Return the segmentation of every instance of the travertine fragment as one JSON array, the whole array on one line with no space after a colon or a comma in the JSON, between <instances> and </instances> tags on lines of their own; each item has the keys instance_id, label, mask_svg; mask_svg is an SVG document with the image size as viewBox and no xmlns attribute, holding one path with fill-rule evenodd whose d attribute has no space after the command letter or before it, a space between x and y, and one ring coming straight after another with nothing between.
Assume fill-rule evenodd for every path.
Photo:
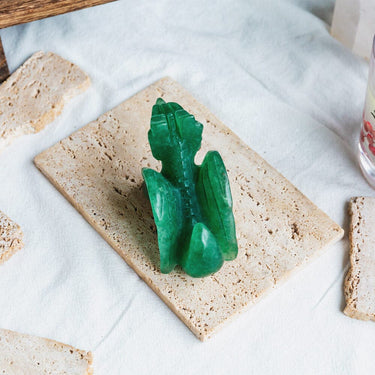
<instances>
[{"instance_id":1,"label":"travertine fragment","mask_svg":"<svg viewBox=\"0 0 375 375\"><path fill-rule=\"evenodd\" d=\"M38 52L31 57L0 86L0 151L18 137L24 135L38 132L55 119L61 112L66 102L89 87L90 81L87 75L76 65L51 52L46 53Z\"/></svg>"},{"instance_id":2,"label":"travertine fragment","mask_svg":"<svg viewBox=\"0 0 375 375\"><path fill-rule=\"evenodd\" d=\"M4 214L0 210L0 264L4 262L12 256L12 255L23 247L23 234L18 224L17 224Z\"/></svg>"},{"instance_id":3,"label":"travertine fragment","mask_svg":"<svg viewBox=\"0 0 375 375\"><path fill-rule=\"evenodd\" d=\"M350 242L350 267L345 282L345 288L346 306L344 310L345 314L353 318L365 320L375 320L375 234L374 230L375 226L375 198L371 197L358 197L352 199L349 205L349 213L351 216L351 220L349 236Z\"/></svg>"},{"instance_id":4,"label":"travertine fragment","mask_svg":"<svg viewBox=\"0 0 375 375\"><path fill-rule=\"evenodd\" d=\"M31 335L21 334L10 330L0 329L0 374L16 375L20 374L37 375L92 375L92 357L91 353L73 347L56 341Z\"/></svg>"}]
</instances>

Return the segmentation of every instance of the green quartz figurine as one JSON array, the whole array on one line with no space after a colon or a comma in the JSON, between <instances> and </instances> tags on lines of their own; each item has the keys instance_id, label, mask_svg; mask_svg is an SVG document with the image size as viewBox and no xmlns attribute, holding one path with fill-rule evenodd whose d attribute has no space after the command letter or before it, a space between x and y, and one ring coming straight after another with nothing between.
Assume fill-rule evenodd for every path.
<instances>
[{"instance_id":1,"label":"green quartz figurine","mask_svg":"<svg viewBox=\"0 0 375 375\"><path fill-rule=\"evenodd\" d=\"M142 170L157 229L161 273L170 273L176 265L180 265L187 274L193 277L203 277L211 274L219 270L223 264L224 260L229 261L236 258L238 251L234 218L232 210L232 200L229 182L225 167L220 154L216 151L209 151L199 167L194 162L194 158L201 145L203 125L195 120L194 116L185 111L179 104L171 102L167 103L159 97L152 109L151 127L148 136L153 156L162 162L162 168L161 173L146 167Z\"/></svg>"}]
</instances>

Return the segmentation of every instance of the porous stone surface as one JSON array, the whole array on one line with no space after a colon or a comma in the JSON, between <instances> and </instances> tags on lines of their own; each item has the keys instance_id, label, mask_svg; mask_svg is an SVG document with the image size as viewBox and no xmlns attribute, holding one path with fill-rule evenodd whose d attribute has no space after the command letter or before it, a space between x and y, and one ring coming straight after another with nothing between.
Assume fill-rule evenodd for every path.
<instances>
[{"instance_id":1,"label":"porous stone surface","mask_svg":"<svg viewBox=\"0 0 375 375\"><path fill-rule=\"evenodd\" d=\"M0 264L4 262L9 259L12 255L23 247L23 234L18 224L17 224L4 214L0 210Z\"/></svg>"},{"instance_id":2,"label":"porous stone surface","mask_svg":"<svg viewBox=\"0 0 375 375\"><path fill-rule=\"evenodd\" d=\"M51 52L45 53L40 51L33 55L0 86L0 151L18 137L27 134L39 132L59 115L67 101L85 90L89 87L90 81L87 75L76 65Z\"/></svg>"},{"instance_id":3,"label":"porous stone surface","mask_svg":"<svg viewBox=\"0 0 375 375\"><path fill-rule=\"evenodd\" d=\"M31 335L21 334L10 330L0 329L0 373L3 374L53 375L92 375L92 357L91 353L73 347L56 341Z\"/></svg>"},{"instance_id":4,"label":"porous stone surface","mask_svg":"<svg viewBox=\"0 0 375 375\"><path fill-rule=\"evenodd\" d=\"M346 306L344 310L345 314L353 318L364 320L375 320L375 235L374 231L375 223L375 198L371 197L356 197L351 200L349 204L349 212L351 219L349 236L350 244L350 267L345 280L345 288Z\"/></svg>"},{"instance_id":5,"label":"porous stone surface","mask_svg":"<svg viewBox=\"0 0 375 375\"><path fill-rule=\"evenodd\" d=\"M246 307L255 303L268 291L277 285L299 267L320 253L326 246L342 237L344 231L287 180L245 144L209 111L176 82L169 78L163 78L36 157L35 162L38 167L64 196L69 200L86 219L195 334L201 340L206 339L226 321ZM179 269L169 274L160 273L156 230L149 202L143 191L142 166L160 170L160 163L153 158L147 138L152 106L158 97L178 103L204 125L202 148L196 158L198 165L208 150L219 150L226 166L232 190L239 254L234 261L226 262L219 272L204 278L191 278Z\"/></svg>"}]
</instances>

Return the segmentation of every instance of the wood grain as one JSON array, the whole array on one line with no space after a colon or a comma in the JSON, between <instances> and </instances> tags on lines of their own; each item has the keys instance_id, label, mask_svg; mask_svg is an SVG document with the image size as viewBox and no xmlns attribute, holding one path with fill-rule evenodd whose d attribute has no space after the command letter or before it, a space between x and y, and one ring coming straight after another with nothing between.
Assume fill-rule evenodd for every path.
<instances>
[{"instance_id":1,"label":"wood grain","mask_svg":"<svg viewBox=\"0 0 375 375\"><path fill-rule=\"evenodd\" d=\"M0 37L0 83L1 83L6 80L9 76L9 71L8 67L7 62L3 48L2 42Z\"/></svg>"},{"instance_id":2,"label":"wood grain","mask_svg":"<svg viewBox=\"0 0 375 375\"><path fill-rule=\"evenodd\" d=\"M3 28L19 24L33 21L48 17L57 15L85 8L111 2L116 0L0 0L0 28Z\"/></svg>"}]
</instances>

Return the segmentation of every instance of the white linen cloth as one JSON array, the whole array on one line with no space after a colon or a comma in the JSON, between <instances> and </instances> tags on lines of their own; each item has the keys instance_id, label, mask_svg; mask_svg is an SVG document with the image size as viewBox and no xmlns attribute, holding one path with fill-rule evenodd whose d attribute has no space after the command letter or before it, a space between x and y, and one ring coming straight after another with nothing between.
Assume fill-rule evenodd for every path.
<instances>
[{"instance_id":1,"label":"white linen cloth","mask_svg":"<svg viewBox=\"0 0 375 375\"><path fill-rule=\"evenodd\" d=\"M184 86L245 141L347 231L348 227L347 203L351 196L374 194L361 175L356 159L356 148L364 100L368 68L367 63L351 53L330 36L329 27L334 3L326 0L243 1L128 1L124 0L3 30L1 35L11 72L37 50L52 51L76 63L90 75L93 84L89 90L68 104L60 117L39 134L26 136L16 141L0 155L0 209L21 225L25 235L25 248L0 267L0 327L51 338L93 351L95 374L341 374L369 374L375 372L374 340L375 323L352 320L344 315L343 281L348 261L348 243L347 236L253 308L243 313L203 345L34 166L32 160L39 153L161 77L169 75Z\"/></svg>"}]
</instances>

